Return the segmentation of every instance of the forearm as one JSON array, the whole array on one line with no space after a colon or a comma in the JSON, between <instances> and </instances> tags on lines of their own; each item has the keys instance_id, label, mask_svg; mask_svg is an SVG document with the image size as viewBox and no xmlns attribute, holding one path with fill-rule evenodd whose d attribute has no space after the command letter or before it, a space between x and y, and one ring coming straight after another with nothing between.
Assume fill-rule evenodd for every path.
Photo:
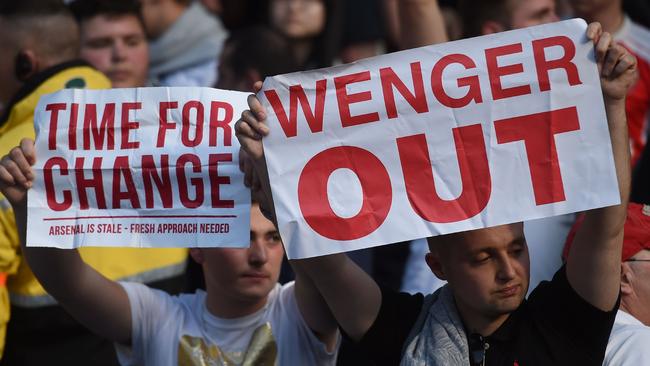
<instances>
[{"instance_id":1,"label":"forearm","mask_svg":"<svg viewBox=\"0 0 650 366\"><path fill-rule=\"evenodd\" d=\"M584 299L601 310L611 310L615 303L618 296L620 285L620 268L623 237L623 229L626 217L627 205L630 188L630 154L624 102L606 104L606 108L614 159L621 199L621 204L592 210L586 213L584 222L577 233L570 251L567 266L567 276L574 290Z\"/></svg>"},{"instance_id":2,"label":"forearm","mask_svg":"<svg viewBox=\"0 0 650 366\"><path fill-rule=\"evenodd\" d=\"M326 346L329 351L334 351L338 337L338 325L325 300L311 280L304 272L299 265L294 265L292 260L292 267L296 276L295 285L295 294L298 307L306 323L312 331Z\"/></svg>"},{"instance_id":3,"label":"forearm","mask_svg":"<svg viewBox=\"0 0 650 366\"><path fill-rule=\"evenodd\" d=\"M406 49L440 43L448 41L444 21L437 0L399 0L399 36L400 48Z\"/></svg>"},{"instance_id":4,"label":"forearm","mask_svg":"<svg viewBox=\"0 0 650 366\"><path fill-rule=\"evenodd\" d=\"M63 249L26 246L26 207L14 208L16 222L19 233L22 250L32 271L45 290L51 295L74 317L81 323L96 333L110 340L126 344L130 343L131 331L131 319L129 302L125 292L119 284L106 278L84 262L77 249Z\"/></svg>"},{"instance_id":5,"label":"forearm","mask_svg":"<svg viewBox=\"0 0 650 366\"><path fill-rule=\"evenodd\" d=\"M70 294L68 294L69 284L80 278L85 264L82 260L77 250L63 250L54 248L32 247L26 247L26 222L27 224L26 208L22 207L14 207L14 211L16 218L16 224L19 234L22 250L32 271L46 291L57 299L60 303L65 303Z\"/></svg>"},{"instance_id":6,"label":"forearm","mask_svg":"<svg viewBox=\"0 0 650 366\"><path fill-rule=\"evenodd\" d=\"M334 254L325 256L299 260L294 260L294 266L299 267L303 274L308 276L325 300L338 324L353 340L359 340L364 336L375 320L381 306L381 293L375 281L344 254Z\"/></svg>"},{"instance_id":7,"label":"forearm","mask_svg":"<svg viewBox=\"0 0 650 366\"><path fill-rule=\"evenodd\" d=\"M622 233L626 217L627 204L629 200L631 180L631 167L629 141L624 100L620 100L606 103L605 106L607 117L609 121L609 130L620 196L621 204L593 210L586 213L585 220L585 225L593 232L602 237L615 237ZM618 248L611 248L617 251Z\"/></svg>"}]
</instances>

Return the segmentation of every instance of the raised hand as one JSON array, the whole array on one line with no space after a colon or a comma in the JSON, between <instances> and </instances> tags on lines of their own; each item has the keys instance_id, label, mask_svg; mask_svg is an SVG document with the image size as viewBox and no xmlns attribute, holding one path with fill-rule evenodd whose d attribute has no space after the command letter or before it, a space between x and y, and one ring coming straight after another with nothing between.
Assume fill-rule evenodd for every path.
<instances>
[{"instance_id":1,"label":"raised hand","mask_svg":"<svg viewBox=\"0 0 650 366\"><path fill-rule=\"evenodd\" d=\"M0 161L0 190L3 194L15 208L24 206L26 203L27 190L31 187L35 176L31 167L35 163L36 159L33 140L25 138L21 142L19 147L15 147L6 155Z\"/></svg>"},{"instance_id":2,"label":"raised hand","mask_svg":"<svg viewBox=\"0 0 650 366\"><path fill-rule=\"evenodd\" d=\"M633 85L637 78L637 61L635 57L621 45L614 42L612 35L607 32L603 32L600 24L596 22L589 24L587 31L587 37L593 41L595 47L596 57L601 79L601 85L605 99L605 103L624 101L629 88Z\"/></svg>"}]
</instances>

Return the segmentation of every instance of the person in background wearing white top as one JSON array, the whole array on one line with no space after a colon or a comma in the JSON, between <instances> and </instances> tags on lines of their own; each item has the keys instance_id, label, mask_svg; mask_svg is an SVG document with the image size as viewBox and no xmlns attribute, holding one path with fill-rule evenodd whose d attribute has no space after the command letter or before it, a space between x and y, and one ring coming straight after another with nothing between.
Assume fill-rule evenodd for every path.
<instances>
[{"instance_id":1,"label":"person in background wearing white top","mask_svg":"<svg viewBox=\"0 0 650 366\"><path fill-rule=\"evenodd\" d=\"M25 139L0 161L0 190L13 205L24 253L34 273L46 289L78 320L94 332L115 342L121 364L159 366L208 364L231 365L335 365L340 337L336 323L327 305L309 279L296 267L296 281L282 286L277 283L284 250L277 231L272 222L262 216L258 204L253 204L251 210L250 248L191 248L190 255L203 266L207 291L173 296L138 283L118 282L107 279L85 263L76 251L24 246L26 233L26 193L32 184L34 173L31 168L36 159L32 140Z\"/></svg>"},{"instance_id":2,"label":"person in background wearing white top","mask_svg":"<svg viewBox=\"0 0 650 366\"><path fill-rule=\"evenodd\" d=\"M621 269L621 302L607 347L604 366L630 365L650 365L650 205L630 204L625 230L622 264Z\"/></svg>"},{"instance_id":3,"label":"person in background wearing white top","mask_svg":"<svg viewBox=\"0 0 650 366\"><path fill-rule=\"evenodd\" d=\"M631 366L650 365L650 206L636 203L629 203L627 217L624 228L621 270L621 285L620 306L618 310L606 350L603 366ZM565 256L576 232L582 221L580 218L569 233L565 250Z\"/></svg>"}]
</instances>

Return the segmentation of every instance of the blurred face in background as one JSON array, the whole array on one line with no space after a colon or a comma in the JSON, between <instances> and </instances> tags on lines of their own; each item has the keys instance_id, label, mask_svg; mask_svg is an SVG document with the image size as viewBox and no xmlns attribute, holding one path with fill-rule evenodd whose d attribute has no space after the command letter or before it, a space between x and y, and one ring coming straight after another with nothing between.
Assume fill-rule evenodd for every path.
<instances>
[{"instance_id":1,"label":"blurred face in background","mask_svg":"<svg viewBox=\"0 0 650 366\"><path fill-rule=\"evenodd\" d=\"M294 39L314 38L324 30L326 18L326 13L325 4L320 0L271 0L271 22L273 27L289 38Z\"/></svg>"},{"instance_id":2,"label":"blurred face in background","mask_svg":"<svg viewBox=\"0 0 650 366\"><path fill-rule=\"evenodd\" d=\"M81 47L80 56L106 75L111 81L113 87L141 87L146 84L149 59L148 46L143 26L135 15L111 16L99 15L83 21L81 25Z\"/></svg>"},{"instance_id":3,"label":"blurred face in background","mask_svg":"<svg viewBox=\"0 0 650 366\"><path fill-rule=\"evenodd\" d=\"M516 29L559 21L556 10L555 0L511 0L510 3L510 22L511 29Z\"/></svg>"},{"instance_id":4,"label":"blurred face in background","mask_svg":"<svg viewBox=\"0 0 650 366\"><path fill-rule=\"evenodd\" d=\"M616 3L616 6L620 6L620 0L616 1L617 0L568 0L575 13L582 15L585 14L592 14L606 9Z\"/></svg>"}]
</instances>

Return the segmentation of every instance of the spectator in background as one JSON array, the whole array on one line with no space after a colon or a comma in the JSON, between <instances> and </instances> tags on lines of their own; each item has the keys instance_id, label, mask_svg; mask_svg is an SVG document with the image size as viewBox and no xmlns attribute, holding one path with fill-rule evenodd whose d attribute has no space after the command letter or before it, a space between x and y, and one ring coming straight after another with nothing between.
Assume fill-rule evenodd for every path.
<instances>
[{"instance_id":1,"label":"spectator in background","mask_svg":"<svg viewBox=\"0 0 650 366\"><path fill-rule=\"evenodd\" d=\"M559 20L555 10L555 0L521 0L517 1L509 0L484 0L480 1L466 0L459 0L459 7L463 21L465 37L471 37L489 34L553 22Z\"/></svg>"},{"instance_id":2,"label":"spectator in background","mask_svg":"<svg viewBox=\"0 0 650 366\"><path fill-rule=\"evenodd\" d=\"M621 296L620 305L609 340L603 366L627 366L650 365L650 300L650 206L633 203L630 203L624 229L621 270ZM578 219L567 239L567 244L565 250L565 257L573 240L575 233L584 220Z\"/></svg>"},{"instance_id":3,"label":"spectator in background","mask_svg":"<svg viewBox=\"0 0 650 366\"><path fill-rule=\"evenodd\" d=\"M140 10L140 3L136 0L75 0L69 5L79 24L81 41L80 50L80 56L108 77L114 88L129 88L145 86L148 78L148 67L149 59L148 46Z\"/></svg>"},{"instance_id":4,"label":"spectator in background","mask_svg":"<svg viewBox=\"0 0 650 366\"><path fill-rule=\"evenodd\" d=\"M338 54L342 27L341 4L336 0L270 0L270 25L289 40L291 49L300 70L304 70L331 66Z\"/></svg>"},{"instance_id":5,"label":"spectator in background","mask_svg":"<svg viewBox=\"0 0 650 366\"><path fill-rule=\"evenodd\" d=\"M227 34L219 19L207 11L200 2L194 2L190 0L141 0L143 17L146 31L150 40L149 49L150 53L149 78L152 85L171 86L212 86L217 80L217 61Z\"/></svg>"},{"instance_id":6,"label":"spectator in background","mask_svg":"<svg viewBox=\"0 0 650 366\"><path fill-rule=\"evenodd\" d=\"M583 18L588 22L601 22L604 30L611 33L616 41L620 42L625 47L637 58L639 71L639 79L627 95L626 104L626 113L628 121L633 167L638 161L647 142L647 136L649 132L650 104L650 30L643 27L630 19L623 11L623 0L570 0L575 16Z\"/></svg>"},{"instance_id":7,"label":"spectator in background","mask_svg":"<svg viewBox=\"0 0 650 366\"><path fill-rule=\"evenodd\" d=\"M448 37L450 41L461 39L463 36L463 25L461 17L457 9L457 0L448 0L446 1L440 1L440 6L446 29Z\"/></svg>"},{"instance_id":8,"label":"spectator in background","mask_svg":"<svg viewBox=\"0 0 650 366\"><path fill-rule=\"evenodd\" d=\"M357 60L374 56L385 53L383 21L382 5L380 1L370 0L344 1L344 18L341 45L342 47L339 54L342 63L349 63Z\"/></svg>"},{"instance_id":9,"label":"spectator in background","mask_svg":"<svg viewBox=\"0 0 650 366\"><path fill-rule=\"evenodd\" d=\"M79 50L79 36L77 24L69 11L60 0L23 0L0 2L0 102L6 106L0 121L0 154L7 154L10 147L26 137L34 138L33 113L40 96L66 88L107 88L111 86L107 78L84 62L77 59ZM54 356L68 364L92 363L98 365L114 365L116 362L111 344L96 337L91 337L85 329L77 327L75 322L49 296L33 276L21 253L13 213L4 198L0 195L0 273L7 278L7 287L0 286L1 298L6 299L6 290L10 294L11 310L3 300L0 312L0 344L4 343L4 323L11 313L4 356L0 364L27 366L49 364Z\"/></svg>"},{"instance_id":10,"label":"spectator in background","mask_svg":"<svg viewBox=\"0 0 650 366\"><path fill-rule=\"evenodd\" d=\"M626 106L626 114L628 119L630 140L634 170L632 194L632 200L639 202L647 202L650 198L650 153L646 147L648 136L650 132L650 30L635 22L623 12L623 0L594 0L584 1L570 0L574 10L575 15L583 18L588 21L597 21L603 24L603 28L611 33L614 39L618 41L636 56L639 66L639 79L627 95ZM643 164L640 161L644 149L646 150Z\"/></svg>"},{"instance_id":11,"label":"spectator in background","mask_svg":"<svg viewBox=\"0 0 650 366\"><path fill-rule=\"evenodd\" d=\"M219 61L217 88L248 92L252 92L254 83L270 76L297 71L297 66L291 53L288 41L283 37L268 27L259 25L234 31L226 41ZM258 57L262 53L265 57Z\"/></svg>"}]
</instances>

